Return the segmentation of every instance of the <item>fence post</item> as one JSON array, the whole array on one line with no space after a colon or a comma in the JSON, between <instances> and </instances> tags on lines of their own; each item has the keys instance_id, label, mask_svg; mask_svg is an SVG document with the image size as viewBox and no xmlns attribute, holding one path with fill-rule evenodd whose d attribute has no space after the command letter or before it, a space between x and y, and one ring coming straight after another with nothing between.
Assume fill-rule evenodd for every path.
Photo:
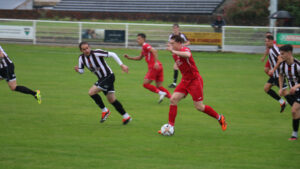
<instances>
[{"instance_id":1,"label":"fence post","mask_svg":"<svg viewBox=\"0 0 300 169\"><path fill-rule=\"evenodd\" d=\"M38 21L34 20L33 23L33 43L35 46L36 42L36 22Z\"/></svg>"},{"instance_id":2,"label":"fence post","mask_svg":"<svg viewBox=\"0 0 300 169\"><path fill-rule=\"evenodd\" d=\"M128 23L126 23L125 26L125 48L128 48Z\"/></svg>"},{"instance_id":3,"label":"fence post","mask_svg":"<svg viewBox=\"0 0 300 169\"><path fill-rule=\"evenodd\" d=\"M277 41L277 27L274 27L274 40Z\"/></svg>"},{"instance_id":4,"label":"fence post","mask_svg":"<svg viewBox=\"0 0 300 169\"><path fill-rule=\"evenodd\" d=\"M82 39L82 23L81 22L77 23L79 24L79 28L78 37L79 35L78 39L78 43L81 43Z\"/></svg>"},{"instance_id":5,"label":"fence post","mask_svg":"<svg viewBox=\"0 0 300 169\"><path fill-rule=\"evenodd\" d=\"M220 27L222 28L222 46L221 51L224 51L225 37L225 27L224 26Z\"/></svg>"}]
</instances>

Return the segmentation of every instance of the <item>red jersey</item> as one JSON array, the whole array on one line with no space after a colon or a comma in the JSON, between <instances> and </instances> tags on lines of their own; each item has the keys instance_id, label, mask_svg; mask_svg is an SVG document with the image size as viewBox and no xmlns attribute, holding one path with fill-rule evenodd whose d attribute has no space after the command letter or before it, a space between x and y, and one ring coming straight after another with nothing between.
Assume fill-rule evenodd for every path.
<instances>
[{"instance_id":1,"label":"red jersey","mask_svg":"<svg viewBox=\"0 0 300 169\"><path fill-rule=\"evenodd\" d=\"M149 68L153 68L153 67L155 63L155 59L154 55L150 51L152 48L152 46L147 43L144 43L142 47L141 56L142 54L145 58L146 63L147 61L148 67ZM161 64L159 61L159 60L156 61L159 63L160 66Z\"/></svg>"},{"instance_id":2,"label":"red jersey","mask_svg":"<svg viewBox=\"0 0 300 169\"><path fill-rule=\"evenodd\" d=\"M181 57L177 55L173 54L173 57L182 75L182 79L194 79L199 77L200 75L198 71L197 67L194 60L192 56L192 53L190 57ZM191 52L189 48L187 47L182 47L180 51L183 52Z\"/></svg>"}]
</instances>

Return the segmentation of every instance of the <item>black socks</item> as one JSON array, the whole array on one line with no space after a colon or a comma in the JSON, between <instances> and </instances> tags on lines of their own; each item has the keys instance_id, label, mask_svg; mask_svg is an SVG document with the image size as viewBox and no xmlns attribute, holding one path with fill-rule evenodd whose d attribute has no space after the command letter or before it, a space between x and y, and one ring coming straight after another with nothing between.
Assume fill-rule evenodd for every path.
<instances>
[{"instance_id":1,"label":"black socks","mask_svg":"<svg viewBox=\"0 0 300 169\"><path fill-rule=\"evenodd\" d=\"M91 96L90 96L101 109L105 108L104 104L100 96L101 95L96 94Z\"/></svg>"},{"instance_id":2,"label":"black socks","mask_svg":"<svg viewBox=\"0 0 300 169\"><path fill-rule=\"evenodd\" d=\"M36 92L31 90L24 86L18 86L15 88L15 92L16 91L26 94L30 94L34 96L36 95Z\"/></svg>"},{"instance_id":3,"label":"black socks","mask_svg":"<svg viewBox=\"0 0 300 169\"><path fill-rule=\"evenodd\" d=\"M124 115L126 113L121 103L117 100L115 100L112 104L118 112L122 115Z\"/></svg>"}]
</instances>

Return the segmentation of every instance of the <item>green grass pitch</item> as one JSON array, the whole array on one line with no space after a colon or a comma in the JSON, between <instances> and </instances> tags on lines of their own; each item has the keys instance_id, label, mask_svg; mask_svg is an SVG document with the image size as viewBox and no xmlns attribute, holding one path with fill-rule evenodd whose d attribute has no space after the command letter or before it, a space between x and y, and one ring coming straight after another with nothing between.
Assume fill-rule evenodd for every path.
<instances>
[{"instance_id":1,"label":"green grass pitch","mask_svg":"<svg viewBox=\"0 0 300 169\"><path fill-rule=\"evenodd\" d=\"M42 94L43 102L40 106L31 96L10 91L5 81L0 81L0 169L97 169L115 168L138 169L215 169L219 168L230 169L292 169L299 168L300 146L299 140L292 142L288 141L292 131L290 105L281 115L279 103L263 92L263 87L268 78L263 71L264 64L260 62L261 55L252 54L193 52L193 56L204 81L204 103L213 107L217 112L225 115L228 123L227 131L223 132L216 120L201 112L195 110L190 96L180 102L175 127L175 135L171 137L159 136L157 132L163 124L167 123L169 104L168 100L164 100L161 104L157 104L158 96L143 88L142 83L147 67L144 60L138 62L123 59L123 54L138 55L141 50L119 49L107 49L117 53L130 70L129 74L122 73L120 68L112 58L106 59L116 76L115 88L117 97L133 118L132 122L125 126L122 125L121 117L101 94L106 106L113 112L104 124L99 124L100 116L99 109L88 95L88 90L96 80L96 76L86 70L84 75L76 74L73 68L77 63L79 52L77 47L65 47L1 44L5 50L15 63L17 79L17 83L33 89L40 89ZM172 80L172 67L174 62L167 51L159 51L159 57L164 67L165 88Z\"/></svg>"}]
</instances>

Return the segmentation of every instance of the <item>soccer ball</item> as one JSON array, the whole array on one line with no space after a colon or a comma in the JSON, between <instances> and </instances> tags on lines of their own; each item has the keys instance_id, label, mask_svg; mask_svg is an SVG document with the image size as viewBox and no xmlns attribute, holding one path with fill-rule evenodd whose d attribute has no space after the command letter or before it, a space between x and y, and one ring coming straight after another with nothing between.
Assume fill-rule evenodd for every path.
<instances>
[{"instance_id":1,"label":"soccer ball","mask_svg":"<svg viewBox=\"0 0 300 169\"><path fill-rule=\"evenodd\" d=\"M169 124L164 124L161 128L161 134L165 136L172 136L174 133L174 127Z\"/></svg>"}]
</instances>

